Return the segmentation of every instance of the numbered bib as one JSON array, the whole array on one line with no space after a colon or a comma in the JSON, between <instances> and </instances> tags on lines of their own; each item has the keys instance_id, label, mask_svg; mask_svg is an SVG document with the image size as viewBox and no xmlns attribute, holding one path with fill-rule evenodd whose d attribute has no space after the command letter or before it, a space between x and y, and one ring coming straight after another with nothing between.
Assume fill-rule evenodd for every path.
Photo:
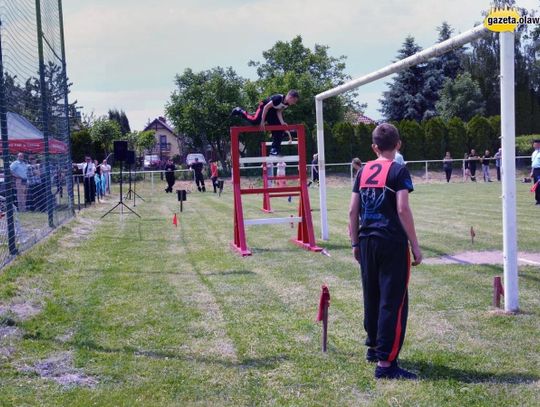
<instances>
[{"instance_id":1,"label":"numbered bib","mask_svg":"<svg viewBox=\"0 0 540 407\"><path fill-rule=\"evenodd\" d=\"M360 188L384 188L386 185L387 176L393 161L389 160L378 160L376 161L371 161L366 164L362 171L360 181Z\"/></svg>"}]
</instances>

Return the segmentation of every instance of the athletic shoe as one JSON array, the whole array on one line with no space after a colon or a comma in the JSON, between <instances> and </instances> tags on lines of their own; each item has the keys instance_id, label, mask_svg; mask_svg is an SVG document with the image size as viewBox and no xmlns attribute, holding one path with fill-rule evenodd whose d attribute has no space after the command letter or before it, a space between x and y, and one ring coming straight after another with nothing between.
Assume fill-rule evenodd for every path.
<instances>
[{"instance_id":1,"label":"athletic shoe","mask_svg":"<svg viewBox=\"0 0 540 407\"><path fill-rule=\"evenodd\" d=\"M366 361L367 361L371 363L375 363L379 361L378 360L375 349L373 348L368 348L366 354Z\"/></svg>"},{"instance_id":2,"label":"athletic shoe","mask_svg":"<svg viewBox=\"0 0 540 407\"><path fill-rule=\"evenodd\" d=\"M277 156L279 155L277 150L275 148L271 148L270 155L273 156Z\"/></svg>"},{"instance_id":3,"label":"athletic shoe","mask_svg":"<svg viewBox=\"0 0 540 407\"><path fill-rule=\"evenodd\" d=\"M375 370L374 377L377 379L389 379L394 380L398 379L414 380L418 380L418 376L415 374L399 367L396 361L393 361L391 366L385 368L378 365Z\"/></svg>"},{"instance_id":4,"label":"athletic shoe","mask_svg":"<svg viewBox=\"0 0 540 407\"><path fill-rule=\"evenodd\" d=\"M230 117L239 116L241 116L243 111L244 110L239 107L235 107L232 111L231 110Z\"/></svg>"},{"instance_id":5,"label":"athletic shoe","mask_svg":"<svg viewBox=\"0 0 540 407\"><path fill-rule=\"evenodd\" d=\"M292 202L292 197L290 196L289 195L288 200L289 203Z\"/></svg>"}]
</instances>

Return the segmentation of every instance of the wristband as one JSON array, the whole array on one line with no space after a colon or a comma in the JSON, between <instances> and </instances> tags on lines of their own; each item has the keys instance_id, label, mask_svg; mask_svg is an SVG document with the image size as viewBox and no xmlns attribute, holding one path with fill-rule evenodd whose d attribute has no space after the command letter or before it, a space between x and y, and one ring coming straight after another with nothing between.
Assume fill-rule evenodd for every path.
<instances>
[{"instance_id":1,"label":"wristband","mask_svg":"<svg viewBox=\"0 0 540 407\"><path fill-rule=\"evenodd\" d=\"M360 245L359 241L358 243L352 244L351 245L352 248L355 248L360 246Z\"/></svg>"}]
</instances>

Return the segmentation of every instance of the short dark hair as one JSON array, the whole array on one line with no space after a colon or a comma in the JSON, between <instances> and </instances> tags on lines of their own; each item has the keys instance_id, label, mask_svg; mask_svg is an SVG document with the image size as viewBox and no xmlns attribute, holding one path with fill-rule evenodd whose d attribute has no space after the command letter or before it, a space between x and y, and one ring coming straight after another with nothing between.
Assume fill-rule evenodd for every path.
<instances>
[{"instance_id":1,"label":"short dark hair","mask_svg":"<svg viewBox=\"0 0 540 407\"><path fill-rule=\"evenodd\" d=\"M373 131L372 136L372 142L377 146L380 151L387 151L395 149L398 144L400 137L398 129L394 125L387 123L382 123L376 127Z\"/></svg>"},{"instance_id":2,"label":"short dark hair","mask_svg":"<svg viewBox=\"0 0 540 407\"><path fill-rule=\"evenodd\" d=\"M297 98L297 100L300 96L298 91L296 90L291 90L293 89L289 90L288 94L290 97Z\"/></svg>"}]
</instances>

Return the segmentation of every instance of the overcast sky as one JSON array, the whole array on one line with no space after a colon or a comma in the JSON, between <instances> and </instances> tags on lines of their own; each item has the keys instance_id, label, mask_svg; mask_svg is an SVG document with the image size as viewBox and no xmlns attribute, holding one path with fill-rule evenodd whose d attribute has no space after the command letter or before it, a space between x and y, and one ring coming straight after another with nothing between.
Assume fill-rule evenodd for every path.
<instances>
[{"instance_id":1,"label":"overcast sky","mask_svg":"<svg viewBox=\"0 0 540 407\"><path fill-rule=\"evenodd\" d=\"M165 105L174 88L174 76L189 67L197 71L219 66L231 66L243 77L255 79L255 70L246 65L250 59L261 60L263 51L269 49L277 40L288 41L300 33L306 46L312 47L316 44L328 45L332 56L347 55L346 72L354 78L382 67L393 61L406 35L412 34L421 47L427 48L437 40L436 27L446 20L459 33L469 29L482 20L482 12L490 7L490 0L459 0L435 2L431 0L224 0L155 0L151 2L139 0L63 0L64 11L68 74L73 83L71 99L77 99L86 113L93 111L98 115L106 114L109 108L124 109L134 129L142 129L148 119L163 115ZM384 79L360 89L359 100L368 103L367 115L376 119L380 118L378 99L386 88ZM538 8L539 0L518 0L519 5L530 10Z\"/></svg>"}]
</instances>

